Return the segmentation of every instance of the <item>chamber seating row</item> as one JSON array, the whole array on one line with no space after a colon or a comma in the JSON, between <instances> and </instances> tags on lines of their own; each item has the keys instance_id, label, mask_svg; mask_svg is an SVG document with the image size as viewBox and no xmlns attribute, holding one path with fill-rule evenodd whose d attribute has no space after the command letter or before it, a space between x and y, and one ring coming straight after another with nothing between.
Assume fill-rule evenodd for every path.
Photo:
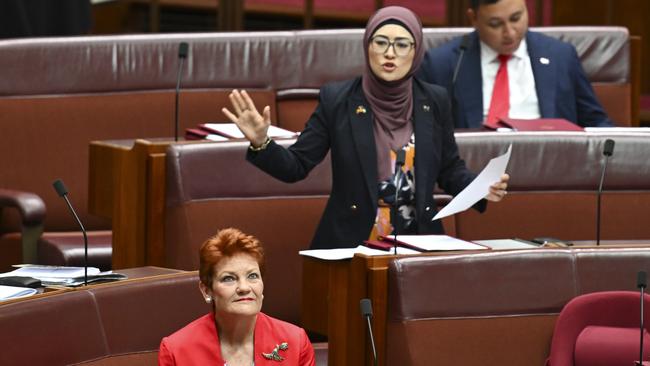
<instances>
[{"instance_id":1,"label":"chamber seating row","mask_svg":"<svg viewBox=\"0 0 650 366\"><path fill-rule=\"evenodd\" d=\"M300 130L315 104L319 87L326 82L348 78L360 74L363 63L361 44L362 29L348 30L246 33L173 34L5 40L0 42L0 68L6 71L0 90L0 108L3 112L0 126L1 166L12 168L0 171L0 196L3 210L0 219L1 268L6 269L10 263L40 261L62 264L79 264L82 254L71 249L82 244L81 236L64 203L51 188L51 182L60 177L68 184L71 199L90 233L90 247L93 264L105 268L110 263L111 221L90 214L88 208L88 142L95 140L132 139L142 137L168 137L173 135L174 91L178 62L178 42L185 41L191 45L183 73L183 90L180 100L180 130L208 121L223 121L220 108L228 105L227 94L233 87L250 89L258 105L271 105L273 122L291 130ZM574 28L540 28L541 31L575 44L590 79L612 117L622 125L634 124L630 95L636 90L635 44L625 28L607 27L603 28L578 27ZM431 28L425 30L426 46L433 47L465 32L466 28ZM35 195L26 199L25 192ZM41 231L46 233L37 241Z\"/></svg>"},{"instance_id":2,"label":"chamber seating row","mask_svg":"<svg viewBox=\"0 0 650 366\"><path fill-rule=\"evenodd\" d=\"M607 170L602 201L602 239L607 240L619 239L630 240L650 239L650 228L645 224L650 203L650 169L643 158L650 154L650 141L645 133L487 133L459 133L455 134L461 155L471 169L478 171L484 167L489 159L504 153L512 143L512 156L507 170L511 175L510 193L503 202L488 205L487 212L480 214L470 210L445 220L444 225L449 234L468 240L510 238L555 237L568 240L594 240L596 236L596 191L601 170L603 143L608 137L616 140L615 151ZM265 306L269 313L298 323L301 285L301 262L297 252L308 247L329 194L331 183L330 161L326 158L304 181L293 184L280 182L245 161L246 142L226 142L178 145L171 145L166 152L166 199L164 233L164 266L172 268L193 269L198 267L197 251L202 242L218 227L236 226L260 238L266 247L270 271L266 274L265 283L270 290ZM293 140L282 140L281 144L288 146Z\"/></svg>"},{"instance_id":3,"label":"chamber seating row","mask_svg":"<svg viewBox=\"0 0 650 366\"><path fill-rule=\"evenodd\" d=\"M161 338L179 329L191 321L209 312L209 308L202 299L198 290L198 272L181 272L143 279L93 286L83 289L45 294L0 305L0 338L3 344L3 350L0 354L0 365L69 365L73 364L94 365L156 365L157 353Z\"/></svg>"},{"instance_id":4,"label":"chamber seating row","mask_svg":"<svg viewBox=\"0 0 650 366\"><path fill-rule=\"evenodd\" d=\"M646 248L594 248L590 249L545 249L405 258L397 259L388 265L388 310L385 328L380 328L379 332L385 332L386 365L463 364L500 365L542 365L548 356L557 316L567 302L579 295L601 291L636 291L637 271L650 269L650 250ZM566 344L566 348L573 349L573 344Z\"/></svg>"}]
</instances>

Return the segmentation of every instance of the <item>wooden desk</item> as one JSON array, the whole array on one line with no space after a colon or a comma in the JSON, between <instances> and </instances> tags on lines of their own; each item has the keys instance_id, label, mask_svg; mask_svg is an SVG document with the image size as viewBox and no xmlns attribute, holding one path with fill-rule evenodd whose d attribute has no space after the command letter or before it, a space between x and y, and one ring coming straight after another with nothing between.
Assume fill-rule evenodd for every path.
<instances>
[{"instance_id":1,"label":"wooden desk","mask_svg":"<svg viewBox=\"0 0 650 366\"><path fill-rule=\"evenodd\" d=\"M385 358L385 339L387 300L387 274L388 262L396 257L391 255L372 257L358 255L350 260L334 261L327 261L309 257L303 257L302 325L305 329L328 336L328 365L372 365L371 349L367 334L366 324L360 313L360 299L371 298L373 308L372 330L384 330L374 332L380 366Z\"/></svg>"},{"instance_id":2,"label":"wooden desk","mask_svg":"<svg viewBox=\"0 0 650 366\"><path fill-rule=\"evenodd\" d=\"M174 141L162 139L158 140L137 139L133 140L95 141L90 143L89 160L89 212L112 220L113 240L112 269L140 267L148 265L164 266L164 230L165 174L165 149Z\"/></svg>"},{"instance_id":3,"label":"wooden desk","mask_svg":"<svg viewBox=\"0 0 650 366\"><path fill-rule=\"evenodd\" d=\"M372 365L372 355L365 321L361 316L359 303L362 298L371 298L373 309L372 322L379 364L385 366L388 305L388 265L396 257L391 255L373 257L358 255L349 260L327 261L303 256L302 325L305 329L328 336L329 349L328 354L329 365ZM490 348L503 352L503 343L516 343L520 339L528 338L517 352L508 355L509 359L522 358L536 361L530 364L538 364L546 358L558 311L550 311L513 316L498 314L492 317L442 318L437 320L436 333L439 338L436 344L441 348L437 355L467 360L488 354ZM574 296L587 292L626 289L628 276L620 277L620 270L613 270L614 263L603 257L598 262L590 261L585 270L581 290L571 284L574 280L569 273L557 273L558 277L566 275L567 288L573 287L576 292L561 301L568 301ZM621 249L621 253L631 250L648 250L648 241L629 242L619 241L613 243L605 242L600 247L605 250ZM475 354L458 355L450 350L455 347L461 349L456 340L464 338L471 339L468 343L483 349ZM590 254L599 247L583 246L578 248L559 249L568 253L583 251ZM474 255L474 252L444 252L421 254L425 256L456 256L460 254ZM598 271L605 276L614 278L613 282L597 276L593 277L595 266L609 266ZM557 256L557 249L548 249L551 261ZM484 364L500 364L499 357L491 361L484 359ZM517 250L486 251L495 253L517 252ZM537 267L537 273L549 274ZM512 277L520 276L517 272L511 272ZM645 265L645 259L637 259ZM628 278L633 281L632 272ZM532 250L547 251L541 248ZM620 262L617 268L622 268Z\"/></svg>"}]
</instances>

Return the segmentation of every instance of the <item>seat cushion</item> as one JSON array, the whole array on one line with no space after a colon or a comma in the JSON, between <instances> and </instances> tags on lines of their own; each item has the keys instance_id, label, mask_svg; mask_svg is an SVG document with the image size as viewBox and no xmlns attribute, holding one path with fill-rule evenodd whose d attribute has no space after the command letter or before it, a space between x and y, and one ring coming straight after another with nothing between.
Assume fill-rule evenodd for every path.
<instances>
[{"instance_id":1,"label":"seat cushion","mask_svg":"<svg viewBox=\"0 0 650 366\"><path fill-rule=\"evenodd\" d=\"M72 266L84 266L84 242L82 232L46 232L42 236L38 243L38 260L40 264ZM103 271L110 270L112 265L112 231L88 231L88 266L97 267Z\"/></svg>"},{"instance_id":2,"label":"seat cushion","mask_svg":"<svg viewBox=\"0 0 650 366\"><path fill-rule=\"evenodd\" d=\"M639 352L640 332L638 328L627 328L600 326L586 326L576 340L574 358L575 356L575 366L600 366L623 365L633 365L635 361L639 359ZM644 358L650 355L650 341L647 331L644 334Z\"/></svg>"}]
</instances>

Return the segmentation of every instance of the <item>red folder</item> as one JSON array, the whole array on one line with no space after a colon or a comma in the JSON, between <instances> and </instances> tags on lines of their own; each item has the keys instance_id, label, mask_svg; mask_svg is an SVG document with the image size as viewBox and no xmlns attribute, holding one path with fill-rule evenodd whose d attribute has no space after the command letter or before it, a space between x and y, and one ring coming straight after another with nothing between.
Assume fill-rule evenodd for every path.
<instances>
[{"instance_id":1,"label":"red folder","mask_svg":"<svg viewBox=\"0 0 650 366\"><path fill-rule=\"evenodd\" d=\"M189 128L185 130L185 136L186 140L200 140L205 139L208 135L210 133L199 129Z\"/></svg>"},{"instance_id":2,"label":"red folder","mask_svg":"<svg viewBox=\"0 0 650 366\"><path fill-rule=\"evenodd\" d=\"M487 128L495 130L501 127L510 128L517 131L585 131L582 127L575 124L567 120L559 118L543 118L526 120L528 119L522 119L502 118L496 123L491 124L486 122L483 125Z\"/></svg>"},{"instance_id":3,"label":"red folder","mask_svg":"<svg viewBox=\"0 0 650 366\"><path fill-rule=\"evenodd\" d=\"M370 248L375 249L387 251L389 251L393 249L394 245L385 241L377 240L366 240L365 242L364 240L364 245Z\"/></svg>"}]
</instances>

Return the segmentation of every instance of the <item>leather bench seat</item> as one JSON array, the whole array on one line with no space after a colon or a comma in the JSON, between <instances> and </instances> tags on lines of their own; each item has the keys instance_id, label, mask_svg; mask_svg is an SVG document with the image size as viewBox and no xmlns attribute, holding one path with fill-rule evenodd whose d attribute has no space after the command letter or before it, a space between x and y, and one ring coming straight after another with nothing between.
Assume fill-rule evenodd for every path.
<instances>
[{"instance_id":1,"label":"leather bench seat","mask_svg":"<svg viewBox=\"0 0 650 366\"><path fill-rule=\"evenodd\" d=\"M207 313L209 309L198 290L198 272L183 272L178 274L164 275L93 286L56 294L45 294L5 304L0 303L0 337L3 346L0 355L0 364L18 366L47 365L52 366L76 364L93 365L151 365L157 363L157 352L161 339L179 329L191 321Z\"/></svg>"},{"instance_id":2,"label":"leather bench seat","mask_svg":"<svg viewBox=\"0 0 650 366\"><path fill-rule=\"evenodd\" d=\"M387 365L423 365L435 360L436 364L446 365L465 364L498 365L542 365L547 357L556 319L565 304L578 295L600 291L635 290L635 281L638 270L650 270L650 247L640 248L541 249L405 258L396 259L388 267L388 306L386 336Z\"/></svg>"},{"instance_id":3,"label":"leather bench seat","mask_svg":"<svg viewBox=\"0 0 650 366\"><path fill-rule=\"evenodd\" d=\"M84 266L84 243L83 236L80 236L78 232L45 232L38 242L38 249L39 263L45 263L53 265L70 266ZM111 270L112 239L112 231L108 230L102 231L93 231L88 233L88 266L92 267L96 267L103 271Z\"/></svg>"}]
</instances>

